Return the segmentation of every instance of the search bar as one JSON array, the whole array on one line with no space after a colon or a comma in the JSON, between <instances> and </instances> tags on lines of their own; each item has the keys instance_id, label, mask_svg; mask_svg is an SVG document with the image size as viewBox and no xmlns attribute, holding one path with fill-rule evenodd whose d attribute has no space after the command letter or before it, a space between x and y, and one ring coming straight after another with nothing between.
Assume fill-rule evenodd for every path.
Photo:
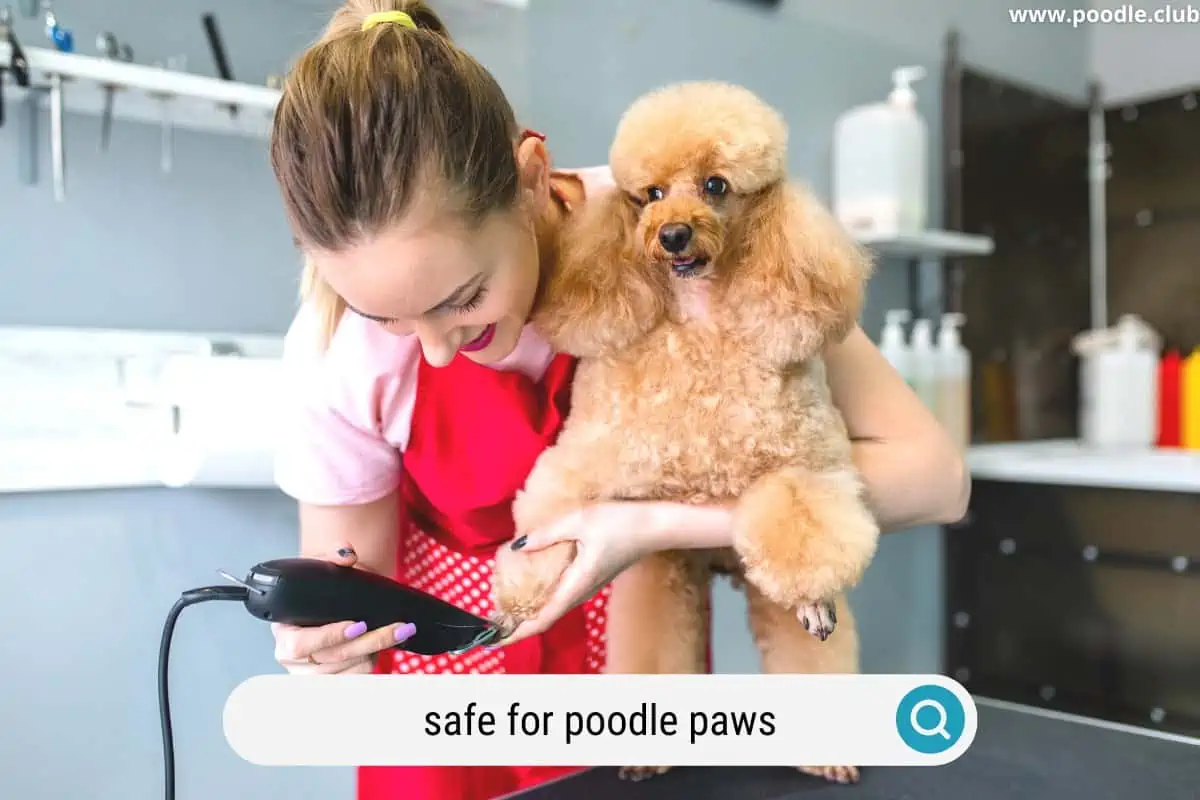
<instances>
[{"instance_id":1,"label":"search bar","mask_svg":"<svg viewBox=\"0 0 1200 800\"><path fill-rule=\"evenodd\" d=\"M271 766L450 765L616 766L654 764L677 766L938 766L954 761L969 748L977 731L977 710L969 693L958 683L941 675L749 675L275 675L251 678L234 689L224 709L224 731L230 747L247 762Z\"/></svg>"}]
</instances>

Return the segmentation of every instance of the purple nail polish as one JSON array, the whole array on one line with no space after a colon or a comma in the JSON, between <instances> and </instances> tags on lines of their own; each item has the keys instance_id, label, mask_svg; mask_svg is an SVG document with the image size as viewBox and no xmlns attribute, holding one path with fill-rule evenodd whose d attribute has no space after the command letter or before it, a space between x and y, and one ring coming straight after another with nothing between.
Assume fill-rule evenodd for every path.
<instances>
[{"instance_id":1,"label":"purple nail polish","mask_svg":"<svg viewBox=\"0 0 1200 800\"><path fill-rule=\"evenodd\" d=\"M345 637L348 639L352 639L362 635L366 632L367 626L365 622L360 621L355 623L347 628L345 631Z\"/></svg>"},{"instance_id":2,"label":"purple nail polish","mask_svg":"<svg viewBox=\"0 0 1200 800\"><path fill-rule=\"evenodd\" d=\"M416 626L412 623L406 623L399 626L395 631L395 640L398 642L402 642L412 637L416 632Z\"/></svg>"}]
</instances>

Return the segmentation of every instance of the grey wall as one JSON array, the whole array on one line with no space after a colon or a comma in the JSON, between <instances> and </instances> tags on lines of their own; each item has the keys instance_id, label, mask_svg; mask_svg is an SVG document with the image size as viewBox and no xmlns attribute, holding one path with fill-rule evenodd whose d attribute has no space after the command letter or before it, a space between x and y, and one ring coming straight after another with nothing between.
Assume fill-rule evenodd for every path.
<instances>
[{"instance_id":1,"label":"grey wall","mask_svg":"<svg viewBox=\"0 0 1200 800\"><path fill-rule=\"evenodd\" d=\"M274 492L133 490L0 497L0 533L9 551L0 562L0 608L7 610L0 660L0 796L111 799L155 796L161 778L153 667L163 615L182 588L212 582L217 568L239 571L259 560L295 550L294 509ZM826 192L829 131L836 115L851 105L884 97L893 66L917 62L930 68L922 105L936 134L939 46L947 24L961 24L969 59L1063 93L1080 92L1087 61L1082 39L1052 26L1006 27L1003 3L924 0L918 12L881 0L842 2L834 12L795 1L779 16L762 16L724 0L610 0L602 5L537 0L526 16L482 15L457 1L451 15L458 38L494 69L531 125L546 129L560 165L599 163L620 110L635 94L672 78L718 77L743 82L785 110L793 127L793 170ZM67 205L53 203L48 182L28 189L17 182L14 132L0 128L0 232L0 323L282 332L293 308L296 267L260 141L178 133L174 175L157 173L158 132L151 127L117 123L110 154L96 153L97 119L72 117L69 121L70 188ZM174 702L181 798L215 795L350 798L353 778L349 770L261 769L244 764L224 745L220 710L231 688L249 675L275 671L268 632L236 608L209 606L187 611L180 624L174 658ZM63 0L56 7L81 44L91 43L103 23L131 42L145 62L186 51L190 70L212 74L199 22L200 12L214 9L222 22L237 78L259 82L278 69L320 26L326 4L310 0L177 0L169 4L122 0L102 4ZM940 564L933 531L891 535L857 596L868 671L936 670ZM724 671L756 670L737 597L723 592L717 612L717 669ZM887 264L872 284L866 326L877 333L882 310L903 299L903 275ZM18 30L28 43L36 40L36 26L25 22Z\"/></svg>"},{"instance_id":2,"label":"grey wall","mask_svg":"<svg viewBox=\"0 0 1200 800\"><path fill-rule=\"evenodd\" d=\"M1200 24L1194 22L1166 24L1098 24L1090 28L1089 68L1091 73L1101 82L1106 104L1114 105L1151 96L1192 89L1200 85ZM1112 9L1130 5L1112 0L1094 0L1089 4L1096 9ZM1169 4L1148 4L1139 6L1149 11L1165 7ZM1189 8L1186 4L1170 4L1178 14Z\"/></svg>"}]
</instances>

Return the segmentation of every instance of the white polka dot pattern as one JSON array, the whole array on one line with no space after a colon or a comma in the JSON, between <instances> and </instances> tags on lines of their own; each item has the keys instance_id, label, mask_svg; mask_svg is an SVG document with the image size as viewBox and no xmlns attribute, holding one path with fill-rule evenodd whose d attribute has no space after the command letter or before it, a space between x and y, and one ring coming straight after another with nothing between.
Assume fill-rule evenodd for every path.
<instances>
[{"instance_id":1,"label":"white polka dot pattern","mask_svg":"<svg viewBox=\"0 0 1200 800\"><path fill-rule=\"evenodd\" d=\"M400 581L434 595L477 616L488 617L494 612L491 596L491 572L494 562L463 555L446 547L418 529L410 528L401 545ZM398 674L500 674L504 672L504 647L494 650L478 649L459 655L424 656L396 650L391 672ZM605 630L607 601L610 590L607 586L584 606L587 625L586 672L597 673L603 671L605 660Z\"/></svg>"}]
</instances>

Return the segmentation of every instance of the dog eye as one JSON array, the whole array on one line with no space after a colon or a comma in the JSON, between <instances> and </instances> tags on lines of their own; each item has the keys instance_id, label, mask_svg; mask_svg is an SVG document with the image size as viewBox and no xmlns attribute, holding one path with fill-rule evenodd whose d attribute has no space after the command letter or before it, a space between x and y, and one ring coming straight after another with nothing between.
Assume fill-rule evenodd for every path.
<instances>
[{"instance_id":1,"label":"dog eye","mask_svg":"<svg viewBox=\"0 0 1200 800\"><path fill-rule=\"evenodd\" d=\"M646 191L646 195L649 202L661 201L664 198L665 194L664 190L660 187L656 186L651 186Z\"/></svg>"},{"instance_id":2,"label":"dog eye","mask_svg":"<svg viewBox=\"0 0 1200 800\"><path fill-rule=\"evenodd\" d=\"M703 186L705 193L718 196L723 195L728 191L728 184L726 180L719 176L711 176L706 179Z\"/></svg>"}]
</instances>

